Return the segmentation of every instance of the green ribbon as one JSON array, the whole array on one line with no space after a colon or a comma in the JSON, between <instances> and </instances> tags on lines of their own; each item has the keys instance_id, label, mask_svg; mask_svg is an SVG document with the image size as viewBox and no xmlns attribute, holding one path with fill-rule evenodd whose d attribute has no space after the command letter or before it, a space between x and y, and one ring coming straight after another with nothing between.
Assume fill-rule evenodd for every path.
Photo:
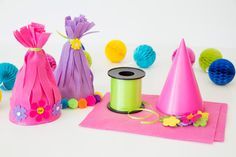
<instances>
[{"instance_id":1,"label":"green ribbon","mask_svg":"<svg viewBox=\"0 0 236 157\"><path fill-rule=\"evenodd\" d=\"M66 39L70 40L67 36L63 34L58 31L56 32L62 37Z\"/></svg>"},{"instance_id":2,"label":"green ribbon","mask_svg":"<svg viewBox=\"0 0 236 157\"><path fill-rule=\"evenodd\" d=\"M42 50L42 48L29 48L29 51L38 52Z\"/></svg>"},{"instance_id":3,"label":"green ribbon","mask_svg":"<svg viewBox=\"0 0 236 157\"><path fill-rule=\"evenodd\" d=\"M111 90L110 107L115 110L123 112L131 112L140 109L141 105L142 105L142 101L141 96L142 98L141 91L141 79L133 80L123 80L112 78L111 79Z\"/></svg>"}]
</instances>

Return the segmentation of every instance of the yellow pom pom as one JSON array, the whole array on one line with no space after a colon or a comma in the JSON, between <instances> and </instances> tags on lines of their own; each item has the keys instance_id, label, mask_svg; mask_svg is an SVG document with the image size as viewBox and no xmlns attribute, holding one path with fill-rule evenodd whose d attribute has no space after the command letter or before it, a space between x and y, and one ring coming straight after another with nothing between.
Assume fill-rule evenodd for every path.
<instances>
[{"instance_id":1,"label":"yellow pom pom","mask_svg":"<svg viewBox=\"0 0 236 157\"><path fill-rule=\"evenodd\" d=\"M81 41L77 38L73 39L70 40L71 48L73 48L75 50L79 50L82 46Z\"/></svg>"},{"instance_id":2,"label":"yellow pom pom","mask_svg":"<svg viewBox=\"0 0 236 157\"><path fill-rule=\"evenodd\" d=\"M126 48L125 44L122 41L118 40L112 40L106 45L105 52L106 56L110 61L114 63L118 63L122 61L124 58L126 54L127 49Z\"/></svg>"},{"instance_id":3,"label":"yellow pom pom","mask_svg":"<svg viewBox=\"0 0 236 157\"><path fill-rule=\"evenodd\" d=\"M0 90L0 103L2 99L2 92Z\"/></svg>"},{"instance_id":4,"label":"yellow pom pom","mask_svg":"<svg viewBox=\"0 0 236 157\"><path fill-rule=\"evenodd\" d=\"M97 91L93 94L98 95L102 98L103 98L103 94L100 92Z\"/></svg>"}]
</instances>

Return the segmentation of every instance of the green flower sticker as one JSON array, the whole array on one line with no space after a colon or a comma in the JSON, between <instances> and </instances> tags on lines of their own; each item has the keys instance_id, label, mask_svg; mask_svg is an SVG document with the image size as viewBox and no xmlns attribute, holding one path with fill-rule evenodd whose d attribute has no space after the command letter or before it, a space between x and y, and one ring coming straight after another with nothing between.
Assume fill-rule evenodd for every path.
<instances>
[{"instance_id":1,"label":"green flower sticker","mask_svg":"<svg viewBox=\"0 0 236 157\"><path fill-rule=\"evenodd\" d=\"M207 125L208 121L209 113L205 112L198 111L198 114L201 114L203 116L197 120L193 125L196 127L205 127Z\"/></svg>"}]
</instances>

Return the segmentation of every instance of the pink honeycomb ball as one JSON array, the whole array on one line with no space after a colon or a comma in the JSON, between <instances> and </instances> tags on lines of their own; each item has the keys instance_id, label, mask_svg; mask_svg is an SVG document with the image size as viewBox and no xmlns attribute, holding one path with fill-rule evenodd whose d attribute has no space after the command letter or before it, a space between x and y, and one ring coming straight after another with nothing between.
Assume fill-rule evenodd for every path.
<instances>
[{"instance_id":1,"label":"pink honeycomb ball","mask_svg":"<svg viewBox=\"0 0 236 157\"><path fill-rule=\"evenodd\" d=\"M188 51L190 59L192 66L195 62L195 55L193 50L189 48L187 48L187 53ZM172 57L172 61L173 61L177 52L177 49L176 49L173 54Z\"/></svg>"},{"instance_id":2,"label":"pink honeycomb ball","mask_svg":"<svg viewBox=\"0 0 236 157\"><path fill-rule=\"evenodd\" d=\"M52 70L53 71L56 69L57 65L56 61L55 61L54 57L48 54L46 54L47 59L49 63Z\"/></svg>"}]
</instances>

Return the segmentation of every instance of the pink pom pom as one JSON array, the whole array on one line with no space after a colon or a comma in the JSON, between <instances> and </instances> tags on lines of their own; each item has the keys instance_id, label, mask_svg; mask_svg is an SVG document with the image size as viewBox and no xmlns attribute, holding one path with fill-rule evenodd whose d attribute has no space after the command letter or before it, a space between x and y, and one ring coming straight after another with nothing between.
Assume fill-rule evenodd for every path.
<instances>
[{"instance_id":1,"label":"pink pom pom","mask_svg":"<svg viewBox=\"0 0 236 157\"><path fill-rule=\"evenodd\" d=\"M55 70L57 65L55 59L53 58L54 57L48 54L46 54L46 56L51 68L52 68L52 72L53 71Z\"/></svg>"},{"instance_id":2,"label":"pink pom pom","mask_svg":"<svg viewBox=\"0 0 236 157\"><path fill-rule=\"evenodd\" d=\"M86 96L87 104L88 106L92 106L96 104L96 98L92 95L87 97Z\"/></svg>"}]
</instances>

